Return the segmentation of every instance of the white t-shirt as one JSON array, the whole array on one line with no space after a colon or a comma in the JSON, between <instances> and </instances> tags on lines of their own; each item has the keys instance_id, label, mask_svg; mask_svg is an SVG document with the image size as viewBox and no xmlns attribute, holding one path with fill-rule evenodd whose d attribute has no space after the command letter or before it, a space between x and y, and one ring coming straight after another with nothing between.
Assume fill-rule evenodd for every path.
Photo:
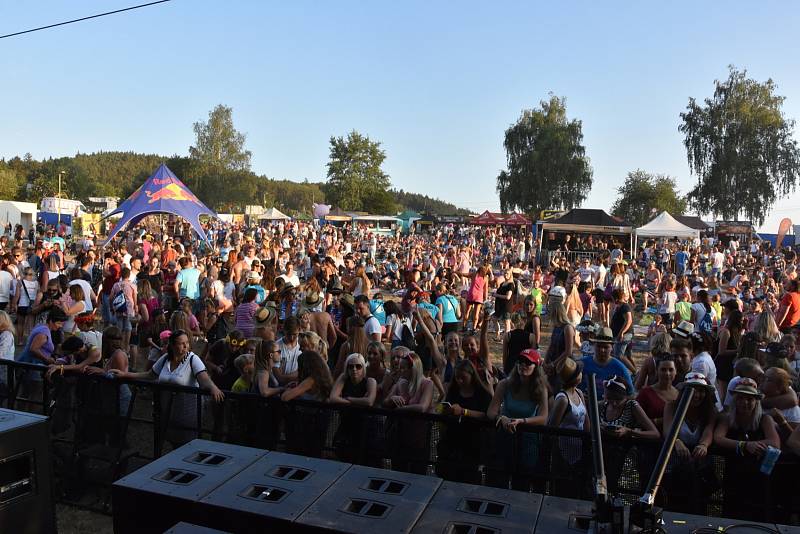
<instances>
[{"instance_id":1,"label":"white t-shirt","mask_svg":"<svg viewBox=\"0 0 800 534\"><path fill-rule=\"evenodd\" d=\"M85 307L84 311L89 312L93 310L93 304L92 306L91 296L93 292L90 284L82 279L77 279L69 282L69 286L77 285L81 287L84 293L84 301Z\"/></svg>"},{"instance_id":2,"label":"white t-shirt","mask_svg":"<svg viewBox=\"0 0 800 534\"><path fill-rule=\"evenodd\" d=\"M724 264L725 257L722 252L716 251L712 256L712 264L713 268L721 270Z\"/></svg>"},{"instance_id":3,"label":"white t-shirt","mask_svg":"<svg viewBox=\"0 0 800 534\"><path fill-rule=\"evenodd\" d=\"M371 315L365 322L364 327L365 332L368 338L373 334L377 333L381 335L383 330L377 318Z\"/></svg>"},{"instance_id":4,"label":"white t-shirt","mask_svg":"<svg viewBox=\"0 0 800 534\"><path fill-rule=\"evenodd\" d=\"M7 303L10 301L11 289L13 278L12 274L5 270L0 270L0 303Z\"/></svg>"},{"instance_id":5,"label":"white t-shirt","mask_svg":"<svg viewBox=\"0 0 800 534\"><path fill-rule=\"evenodd\" d=\"M717 410L721 412L722 406L719 400L716 387L717 373L713 359L708 352L703 352L693 357L691 364L691 371L702 373L706 378L709 384L714 385L714 387Z\"/></svg>"},{"instance_id":6,"label":"white t-shirt","mask_svg":"<svg viewBox=\"0 0 800 534\"><path fill-rule=\"evenodd\" d=\"M185 386L198 387L197 377L201 372L205 372L206 368L200 357L190 351L184 360L174 369L170 369L169 358L167 354L162 355L155 363L152 368L152 372L158 376L158 382Z\"/></svg>"},{"instance_id":7,"label":"white t-shirt","mask_svg":"<svg viewBox=\"0 0 800 534\"><path fill-rule=\"evenodd\" d=\"M291 374L297 371L298 367L297 359L302 352L298 343L296 343L294 347L289 346L285 344L282 337L278 342L278 346L281 352L281 360L280 364L275 366L277 367L284 366L284 374Z\"/></svg>"}]
</instances>

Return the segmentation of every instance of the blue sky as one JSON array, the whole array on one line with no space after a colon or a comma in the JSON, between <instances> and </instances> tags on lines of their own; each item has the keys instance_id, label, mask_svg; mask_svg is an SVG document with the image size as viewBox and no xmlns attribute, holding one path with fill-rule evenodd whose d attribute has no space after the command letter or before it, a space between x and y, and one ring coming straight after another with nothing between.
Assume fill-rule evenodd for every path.
<instances>
[{"instance_id":1,"label":"blue sky","mask_svg":"<svg viewBox=\"0 0 800 534\"><path fill-rule=\"evenodd\" d=\"M395 187L439 197L475 211L498 208L494 179L505 164L503 133L524 108L534 107L551 92L567 98L568 116L582 120L586 148L593 165L595 185L584 207L609 208L626 173L637 168L674 175L683 192L692 186L678 124L690 96L700 99L712 95L714 79L726 77L728 63L747 69L755 79L773 78L785 100L784 111L790 118L800 118L800 77L798 73L800 5L792 2L640 3L604 2L310 2L175 0L166 4L0 41L0 157L30 152L37 158L109 149L185 155L193 141L192 122L203 119L218 102L233 107L236 127L247 134L255 171L275 178L321 180L325 177L329 137L355 129L381 142L388 155L385 165ZM0 34L133 5L138 0L4 1L0 6ZM792 214L800 224L799 194L781 202L766 224Z\"/></svg>"}]
</instances>

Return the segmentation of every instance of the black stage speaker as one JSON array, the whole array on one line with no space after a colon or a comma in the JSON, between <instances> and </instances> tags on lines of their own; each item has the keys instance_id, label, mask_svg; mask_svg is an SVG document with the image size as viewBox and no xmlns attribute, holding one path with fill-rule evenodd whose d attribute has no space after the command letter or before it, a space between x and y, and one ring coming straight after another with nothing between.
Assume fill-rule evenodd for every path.
<instances>
[{"instance_id":1,"label":"black stage speaker","mask_svg":"<svg viewBox=\"0 0 800 534\"><path fill-rule=\"evenodd\" d=\"M590 525L587 518L591 515L593 503L589 501L577 500L551 496L544 496L537 520L535 533L540 534L573 534L586 531Z\"/></svg>"},{"instance_id":2,"label":"black stage speaker","mask_svg":"<svg viewBox=\"0 0 800 534\"><path fill-rule=\"evenodd\" d=\"M537 494L444 481L434 496L413 529L413 533L445 533L518 534L532 534L536 527L536 523L543 497Z\"/></svg>"},{"instance_id":3,"label":"black stage speaker","mask_svg":"<svg viewBox=\"0 0 800 534\"><path fill-rule=\"evenodd\" d=\"M56 531L55 513L51 482L52 478L52 459L48 417L4 409L0 409L0 532L20 534L35 533L52 533Z\"/></svg>"},{"instance_id":4,"label":"black stage speaker","mask_svg":"<svg viewBox=\"0 0 800 534\"><path fill-rule=\"evenodd\" d=\"M115 534L138 533L161 533L181 520L194 521L195 504L209 493L265 455L266 451L242 446L196 439L115 482L112 487L112 497Z\"/></svg>"},{"instance_id":5,"label":"black stage speaker","mask_svg":"<svg viewBox=\"0 0 800 534\"><path fill-rule=\"evenodd\" d=\"M410 532L443 481L438 478L360 466L353 466L297 519L292 528L292 532L335 532L381 534Z\"/></svg>"},{"instance_id":6,"label":"black stage speaker","mask_svg":"<svg viewBox=\"0 0 800 534\"><path fill-rule=\"evenodd\" d=\"M351 466L345 463L275 452L269 453L210 493L201 500L197 508L197 516L202 524L235 532L276 532L283 529L295 529L290 524L339 479Z\"/></svg>"},{"instance_id":7,"label":"black stage speaker","mask_svg":"<svg viewBox=\"0 0 800 534\"><path fill-rule=\"evenodd\" d=\"M745 520L729 519L714 517L692 515L665 511L663 514L664 528L665 532L670 534L675 533L690 533L699 529L711 531L728 531L723 528L736 524L741 524L741 526L737 526L730 531L740 534L757 534L767 532L774 532L777 527L773 524L759 523ZM789 527L795 529L795 533L800 531L797 527Z\"/></svg>"},{"instance_id":8,"label":"black stage speaker","mask_svg":"<svg viewBox=\"0 0 800 534\"><path fill-rule=\"evenodd\" d=\"M231 534L230 532L218 530L193 524L185 522L179 522L170 529L165 531L164 534Z\"/></svg>"}]
</instances>

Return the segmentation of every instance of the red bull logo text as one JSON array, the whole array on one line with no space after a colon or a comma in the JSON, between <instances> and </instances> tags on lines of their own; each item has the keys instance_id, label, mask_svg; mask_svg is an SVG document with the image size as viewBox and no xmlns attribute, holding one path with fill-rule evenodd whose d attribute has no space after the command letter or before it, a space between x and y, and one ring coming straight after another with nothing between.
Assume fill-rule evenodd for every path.
<instances>
[{"instance_id":1,"label":"red bull logo text","mask_svg":"<svg viewBox=\"0 0 800 534\"><path fill-rule=\"evenodd\" d=\"M187 190L174 183L171 183L154 192L146 191L146 195L149 197L148 204L151 204L157 201L162 200L189 201L199 204L199 202L194 195Z\"/></svg>"}]
</instances>

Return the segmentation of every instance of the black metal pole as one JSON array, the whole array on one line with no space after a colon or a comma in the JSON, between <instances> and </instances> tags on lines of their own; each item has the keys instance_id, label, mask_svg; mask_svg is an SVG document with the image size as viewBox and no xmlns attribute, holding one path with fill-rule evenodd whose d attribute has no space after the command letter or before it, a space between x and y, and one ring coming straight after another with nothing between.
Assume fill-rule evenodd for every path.
<instances>
[{"instance_id":1,"label":"black metal pole","mask_svg":"<svg viewBox=\"0 0 800 534\"><path fill-rule=\"evenodd\" d=\"M606 505L608 498L607 482L605 473L601 435L597 391L596 387L595 374L588 375L589 399L588 406L589 410L591 438L593 457L594 482L595 502L599 505L602 500L602 506Z\"/></svg>"},{"instance_id":2,"label":"black metal pole","mask_svg":"<svg viewBox=\"0 0 800 534\"><path fill-rule=\"evenodd\" d=\"M655 466L640 502L651 505L653 504L675 444L680 429L686 416L694 391L694 387L684 387L668 434L664 441Z\"/></svg>"},{"instance_id":3,"label":"black metal pole","mask_svg":"<svg viewBox=\"0 0 800 534\"><path fill-rule=\"evenodd\" d=\"M654 506L656 496L675 444L680 429L686 416L694 391L694 387L683 387L670 429L666 436L647 485L642 496L631 508L629 518L629 529L634 526L638 527L645 531L653 531L661 526L661 510Z\"/></svg>"}]
</instances>

